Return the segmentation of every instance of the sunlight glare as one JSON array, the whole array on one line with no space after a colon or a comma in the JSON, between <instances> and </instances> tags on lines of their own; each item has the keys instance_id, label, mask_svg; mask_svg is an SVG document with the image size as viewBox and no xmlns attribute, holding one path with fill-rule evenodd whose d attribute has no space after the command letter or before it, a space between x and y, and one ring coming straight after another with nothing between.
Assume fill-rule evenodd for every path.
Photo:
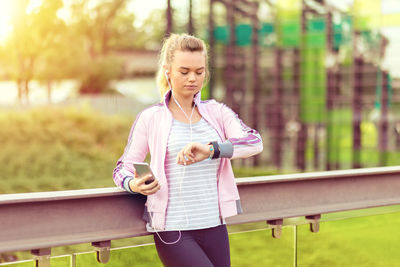
<instances>
[{"instance_id":1,"label":"sunlight glare","mask_svg":"<svg viewBox=\"0 0 400 267\"><path fill-rule=\"evenodd\" d=\"M4 0L0 0L0 42L2 42L8 37L12 30L11 22L13 1Z\"/></svg>"},{"instance_id":2,"label":"sunlight glare","mask_svg":"<svg viewBox=\"0 0 400 267\"><path fill-rule=\"evenodd\" d=\"M40 7L43 1L44 0L30 0L26 10L27 15L28 14L30 13L37 8Z\"/></svg>"},{"instance_id":3,"label":"sunlight glare","mask_svg":"<svg viewBox=\"0 0 400 267\"><path fill-rule=\"evenodd\" d=\"M8 39L13 30L12 23L13 10L15 3L16 5L16 1L4 0L0 0L0 43L2 43ZM27 7L26 12L26 13L30 13L37 8L42 4L43 0L30 0Z\"/></svg>"}]
</instances>

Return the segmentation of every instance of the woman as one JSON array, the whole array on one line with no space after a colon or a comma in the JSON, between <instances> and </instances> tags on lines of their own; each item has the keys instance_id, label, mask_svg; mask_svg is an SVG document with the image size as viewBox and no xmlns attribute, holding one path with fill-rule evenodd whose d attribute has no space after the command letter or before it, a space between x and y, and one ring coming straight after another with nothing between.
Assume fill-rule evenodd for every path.
<instances>
[{"instance_id":1,"label":"woman","mask_svg":"<svg viewBox=\"0 0 400 267\"><path fill-rule=\"evenodd\" d=\"M230 266L229 241L225 222L225 218L241 213L241 209L238 191L235 182L230 160L234 158L244 158L261 152L263 147L261 138L257 131L251 129L244 124L230 108L213 100L201 101L200 94L204 82L209 77L206 45L201 39L185 34L173 34L164 41L160 56L160 63L157 79L163 98L161 102L144 110L138 115L129 135L128 144L114 171L113 177L116 185L130 192L136 192L148 196L145 209L145 217L148 231L154 233L154 238L159 257L165 266ZM145 183L151 176L139 177L135 172L133 162L143 162L149 151L151 156L150 166L156 179L149 184Z\"/></svg>"}]
</instances>

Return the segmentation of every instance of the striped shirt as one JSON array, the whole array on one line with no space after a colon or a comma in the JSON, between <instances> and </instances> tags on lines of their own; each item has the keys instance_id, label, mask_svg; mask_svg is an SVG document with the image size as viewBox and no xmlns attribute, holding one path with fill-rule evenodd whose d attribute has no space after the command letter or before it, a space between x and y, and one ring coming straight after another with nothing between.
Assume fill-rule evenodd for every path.
<instances>
[{"instance_id":1,"label":"striped shirt","mask_svg":"<svg viewBox=\"0 0 400 267\"><path fill-rule=\"evenodd\" d=\"M165 167L169 188L169 199L166 216L166 226L165 230L192 230L213 227L221 224L218 201L217 182L217 175L220 159L208 159L185 166L176 163L177 154L183 147L192 142L197 142L205 144L211 141L221 141L215 129L201 117L201 120L190 127L190 125L174 119L168 140Z\"/></svg>"}]
</instances>

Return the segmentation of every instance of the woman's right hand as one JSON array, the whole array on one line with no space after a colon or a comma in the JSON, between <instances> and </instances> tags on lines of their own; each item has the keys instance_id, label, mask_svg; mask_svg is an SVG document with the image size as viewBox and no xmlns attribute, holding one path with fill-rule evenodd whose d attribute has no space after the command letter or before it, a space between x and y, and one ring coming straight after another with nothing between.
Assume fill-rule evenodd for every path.
<instances>
[{"instance_id":1,"label":"woman's right hand","mask_svg":"<svg viewBox=\"0 0 400 267\"><path fill-rule=\"evenodd\" d=\"M136 192L145 195L150 195L155 193L160 189L160 185L158 182L158 180L154 179L151 183L147 184L145 182L153 177L152 176L151 174L146 175L142 177L139 177L135 171L135 178L129 181L129 186L133 192Z\"/></svg>"}]
</instances>

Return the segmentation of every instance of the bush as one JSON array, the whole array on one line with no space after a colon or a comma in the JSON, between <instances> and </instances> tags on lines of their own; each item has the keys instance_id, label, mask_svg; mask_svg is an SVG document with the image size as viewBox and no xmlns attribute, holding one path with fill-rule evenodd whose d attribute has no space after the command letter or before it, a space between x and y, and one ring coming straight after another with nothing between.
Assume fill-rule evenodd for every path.
<instances>
[{"instance_id":1,"label":"bush","mask_svg":"<svg viewBox=\"0 0 400 267\"><path fill-rule=\"evenodd\" d=\"M18 112L12 111L0 113L0 140L2 140L2 148L0 152L0 193L8 193L90 188L114 186L112 179L112 172L116 162L123 152L132 122L132 118L109 116L99 114L89 108L41 108L25 112Z\"/></svg>"},{"instance_id":2,"label":"bush","mask_svg":"<svg viewBox=\"0 0 400 267\"><path fill-rule=\"evenodd\" d=\"M104 58L99 58L86 63L81 74L80 81L81 79L81 85L78 91L82 94L92 94L109 93L113 94L118 93L114 89L110 87L110 82L120 76L122 71L122 63L118 59L111 57L106 57Z\"/></svg>"}]
</instances>

